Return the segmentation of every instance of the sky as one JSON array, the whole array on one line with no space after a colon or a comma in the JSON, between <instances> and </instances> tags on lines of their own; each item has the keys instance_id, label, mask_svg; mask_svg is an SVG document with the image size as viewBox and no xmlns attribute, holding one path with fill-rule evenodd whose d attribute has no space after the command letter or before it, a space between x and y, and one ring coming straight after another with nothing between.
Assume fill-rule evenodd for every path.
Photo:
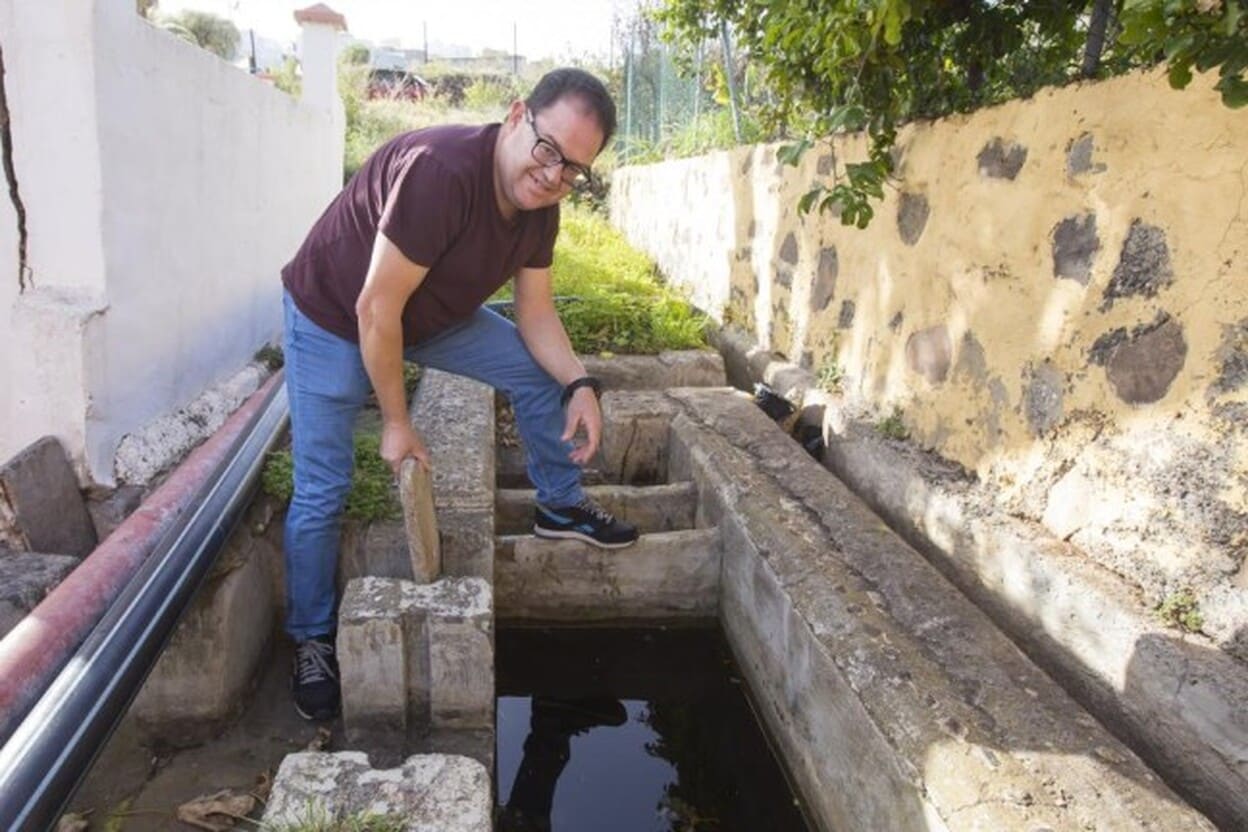
<instances>
[{"instance_id":1,"label":"sky","mask_svg":"<svg viewBox=\"0 0 1248 832\"><path fill-rule=\"evenodd\" d=\"M440 0L436 2L410 2L406 0L325 0L326 5L345 16L350 34L378 45L387 42L410 48L423 48L422 26L426 25L432 54L436 57L439 45L467 46L475 54L484 48L512 51L514 24L518 53L528 59L609 56L613 9L634 6L622 0ZM160 13L174 13L188 8L213 13L232 19L242 32L252 27L256 33L289 44L297 39L299 29L293 18L294 11L314 4L315 0L158 0Z\"/></svg>"}]
</instances>

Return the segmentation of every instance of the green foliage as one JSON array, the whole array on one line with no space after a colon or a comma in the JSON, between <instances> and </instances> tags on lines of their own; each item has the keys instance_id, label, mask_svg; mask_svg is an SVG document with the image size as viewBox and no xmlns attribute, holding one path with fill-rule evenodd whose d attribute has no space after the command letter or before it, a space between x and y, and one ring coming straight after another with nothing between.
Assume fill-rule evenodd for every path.
<instances>
[{"instance_id":1,"label":"green foliage","mask_svg":"<svg viewBox=\"0 0 1248 832\"><path fill-rule=\"evenodd\" d=\"M895 407L891 415L877 423L875 427L878 434L886 438L901 441L908 439L910 434L904 424L903 411L899 408Z\"/></svg>"},{"instance_id":2,"label":"green foliage","mask_svg":"<svg viewBox=\"0 0 1248 832\"><path fill-rule=\"evenodd\" d=\"M816 383L819 388L827 392L836 392L840 390L844 377L844 370L840 365L835 354L825 357L816 374Z\"/></svg>"},{"instance_id":3,"label":"green foliage","mask_svg":"<svg viewBox=\"0 0 1248 832\"><path fill-rule=\"evenodd\" d=\"M423 370L421 366L412 362L405 361L403 367L403 372L404 386L407 398L410 400L423 374Z\"/></svg>"},{"instance_id":4,"label":"green foliage","mask_svg":"<svg viewBox=\"0 0 1248 832\"><path fill-rule=\"evenodd\" d=\"M1168 63L1170 85L1177 89L1186 88L1193 76L1193 69L1204 72L1219 67L1219 80L1215 86L1227 107L1237 108L1248 105L1248 82L1244 79L1248 64L1248 0L1127 0L1122 17L1122 42L1146 49L1162 51Z\"/></svg>"},{"instance_id":5,"label":"green foliage","mask_svg":"<svg viewBox=\"0 0 1248 832\"><path fill-rule=\"evenodd\" d=\"M138 14L146 19L150 19L156 12L158 4L158 0L136 0L136 10Z\"/></svg>"},{"instance_id":6,"label":"green foliage","mask_svg":"<svg viewBox=\"0 0 1248 832\"><path fill-rule=\"evenodd\" d=\"M682 296L659 281L653 262L635 250L605 220L582 209L570 208L563 210L561 233L556 246L553 270L555 295L573 298L559 303L559 313L575 350L582 353L612 352L650 354L667 349L704 348L709 319L692 308ZM511 298L511 288L508 284L495 297Z\"/></svg>"},{"instance_id":7,"label":"green foliage","mask_svg":"<svg viewBox=\"0 0 1248 832\"><path fill-rule=\"evenodd\" d=\"M1163 57L1169 62L1171 83L1178 88L1190 82L1191 70L1221 69L1218 88L1229 107L1248 103L1244 73L1248 65L1248 0L1125 0L1122 36L1111 26L1104 47L1083 67L1093 0L969 0L952 4L935 0L830 0L816 4L800 0L666 0L657 15L666 37L686 58L718 35L721 23L727 23L752 66L760 67L769 93L759 109L766 128L811 137L864 129L870 138L868 158L836 165L829 181L816 181L799 206L803 210L838 211L843 224L865 227L893 169L891 150L897 126L909 120L937 117L1032 94L1042 86L1065 83L1082 76L1103 76L1150 64ZM784 156L796 165L805 149L799 143Z\"/></svg>"},{"instance_id":8,"label":"green foliage","mask_svg":"<svg viewBox=\"0 0 1248 832\"><path fill-rule=\"evenodd\" d=\"M1159 620L1166 624L1177 627L1188 632L1197 632L1201 630L1204 622L1197 599L1190 589L1183 589L1166 597L1158 606L1155 611Z\"/></svg>"},{"instance_id":9,"label":"green foliage","mask_svg":"<svg viewBox=\"0 0 1248 832\"><path fill-rule=\"evenodd\" d=\"M359 433L354 438L354 468L351 489L347 497L344 513L348 518L365 523L393 519L402 515L395 491L392 472L379 453L380 437L371 433ZM262 486L265 493L283 504L288 504L293 494L293 459L290 450L279 450L270 453L262 471Z\"/></svg>"},{"instance_id":10,"label":"green foliage","mask_svg":"<svg viewBox=\"0 0 1248 832\"><path fill-rule=\"evenodd\" d=\"M368 47L361 43L353 43L344 48L340 57L341 62L351 65L367 65L370 60L370 51Z\"/></svg>"},{"instance_id":11,"label":"green foliage","mask_svg":"<svg viewBox=\"0 0 1248 832\"><path fill-rule=\"evenodd\" d=\"M228 61L233 60L240 35L238 30L231 21L212 13L190 10L185 10L162 20L161 25L176 35L209 51Z\"/></svg>"},{"instance_id":12,"label":"green foliage","mask_svg":"<svg viewBox=\"0 0 1248 832\"><path fill-rule=\"evenodd\" d=\"M293 56L285 56L282 65L273 75L273 82L276 87L289 95L296 97L301 96L301 78L298 72L298 62Z\"/></svg>"},{"instance_id":13,"label":"green foliage","mask_svg":"<svg viewBox=\"0 0 1248 832\"><path fill-rule=\"evenodd\" d=\"M524 95L510 77L482 77L472 81L465 89L463 95L463 105L471 109L489 111L497 111L499 119L510 104Z\"/></svg>"},{"instance_id":14,"label":"green foliage","mask_svg":"<svg viewBox=\"0 0 1248 832\"><path fill-rule=\"evenodd\" d=\"M267 366L270 371L275 371L284 366L284 356L280 346L273 344L265 344L257 350L253 357L254 360Z\"/></svg>"}]
</instances>

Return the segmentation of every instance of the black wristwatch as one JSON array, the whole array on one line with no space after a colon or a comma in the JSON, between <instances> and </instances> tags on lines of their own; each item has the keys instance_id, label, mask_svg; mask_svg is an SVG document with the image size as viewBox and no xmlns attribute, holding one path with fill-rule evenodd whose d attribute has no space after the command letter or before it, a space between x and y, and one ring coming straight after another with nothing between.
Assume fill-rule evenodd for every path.
<instances>
[{"instance_id":1,"label":"black wristwatch","mask_svg":"<svg viewBox=\"0 0 1248 832\"><path fill-rule=\"evenodd\" d=\"M561 406L566 407L575 391L580 388L585 387L591 388L594 392L596 398L601 398L602 386L600 380L592 376L583 376L574 380L564 387L561 396Z\"/></svg>"}]
</instances>

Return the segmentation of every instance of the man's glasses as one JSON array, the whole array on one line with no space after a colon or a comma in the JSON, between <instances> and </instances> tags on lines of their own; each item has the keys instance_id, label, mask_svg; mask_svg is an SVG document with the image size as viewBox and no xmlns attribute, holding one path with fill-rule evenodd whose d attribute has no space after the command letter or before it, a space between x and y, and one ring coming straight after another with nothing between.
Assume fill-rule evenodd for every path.
<instances>
[{"instance_id":1,"label":"man's glasses","mask_svg":"<svg viewBox=\"0 0 1248 832\"><path fill-rule=\"evenodd\" d=\"M576 189L581 189L589 185L592 180L592 171L586 166L568 160L556 146L541 135L536 126L535 118L532 112L526 108L526 119L534 134L535 140L531 153L533 158L544 167L552 167L561 166L560 177L564 183Z\"/></svg>"}]
</instances>

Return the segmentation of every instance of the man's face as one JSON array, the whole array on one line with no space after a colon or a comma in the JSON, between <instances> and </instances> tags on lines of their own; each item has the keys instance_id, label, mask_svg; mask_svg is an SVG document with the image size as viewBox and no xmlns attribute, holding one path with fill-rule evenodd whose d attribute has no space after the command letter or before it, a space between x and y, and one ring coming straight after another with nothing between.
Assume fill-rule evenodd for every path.
<instances>
[{"instance_id":1,"label":"man's face","mask_svg":"<svg viewBox=\"0 0 1248 832\"><path fill-rule=\"evenodd\" d=\"M536 113L530 112L521 101L513 104L504 125L505 135L499 148L498 165L500 197L517 210L535 210L553 205L572 191L572 180L580 169L587 170L601 148L603 134L595 116L576 101L565 97ZM558 163L560 158L569 164Z\"/></svg>"}]
</instances>

